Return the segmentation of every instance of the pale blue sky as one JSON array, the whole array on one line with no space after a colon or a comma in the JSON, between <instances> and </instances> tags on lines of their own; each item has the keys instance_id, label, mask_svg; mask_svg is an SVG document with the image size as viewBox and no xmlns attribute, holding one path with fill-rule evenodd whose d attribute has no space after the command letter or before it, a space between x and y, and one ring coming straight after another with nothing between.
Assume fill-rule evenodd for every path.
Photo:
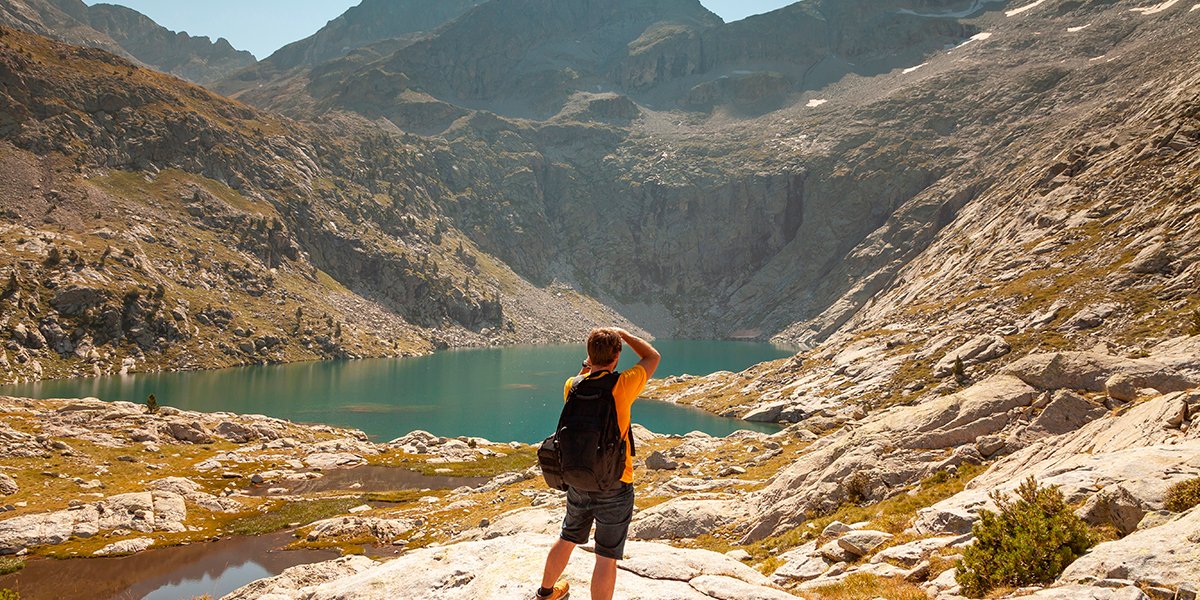
<instances>
[{"instance_id":1,"label":"pale blue sky","mask_svg":"<svg viewBox=\"0 0 1200 600\"><path fill-rule=\"evenodd\" d=\"M309 36L350 7L357 5L362 0L206 0L199 2L192 0L109 0L108 3L124 5L145 14L164 27L176 31L185 31L192 35L205 35L211 38L225 37L236 48L250 51L261 60L283 45ZM797 0L701 0L701 3L728 22L769 11L792 3ZM97 4L100 0L84 0L86 4Z\"/></svg>"}]
</instances>

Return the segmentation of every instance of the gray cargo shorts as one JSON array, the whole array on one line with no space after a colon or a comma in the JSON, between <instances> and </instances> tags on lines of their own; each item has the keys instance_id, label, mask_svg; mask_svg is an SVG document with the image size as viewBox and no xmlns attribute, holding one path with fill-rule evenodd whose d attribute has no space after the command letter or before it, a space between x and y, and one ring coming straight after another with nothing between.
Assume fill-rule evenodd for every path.
<instances>
[{"instance_id":1,"label":"gray cargo shorts","mask_svg":"<svg viewBox=\"0 0 1200 600\"><path fill-rule=\"evenodd\" d=\"M632 484L622 483L620 487L607 492L582 492L569 487L567 494L567 508L560 537L565 540L577 544L586 544L594 520L595 524L595 553L600 556L621 561L634 507L634 489Z\"/></svg>"}]
</instances>

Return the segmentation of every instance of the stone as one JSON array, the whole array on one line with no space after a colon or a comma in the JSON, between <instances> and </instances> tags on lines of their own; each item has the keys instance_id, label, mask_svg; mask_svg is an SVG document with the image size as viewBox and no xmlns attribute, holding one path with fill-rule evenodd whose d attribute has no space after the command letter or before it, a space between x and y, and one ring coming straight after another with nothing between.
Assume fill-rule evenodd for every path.
<instances>
[{"instance_id":1,"label":"stone","mask_svg":"<svg viewBox=\"0 0 1200 600\"><path fill-rule=\"evenodd\" d=\"M312 587L361 573L378 565L372 559L359 555L352 555L324 562L296 566L284 570L280 575L256 581L246 585L223 597L222 600L265 600L269 598L279 599L296 597L299 589Z\"/></svg>"},{"instance_id":2,"label":"stone","mask_svg":"<svg viewBox=\"0 0 1200 600\"><path fill-rule=\"evenodd\" d=\"M1110 303L1102 303L1086 307L1078 312L1067 322L1066 326L1070 328L1081 330L1094 328L1099 326L1110 316L1117 310L1117 306Z\"/></svg>"},{"instance_id":3,"label":"stone","mask_svg":"<svg viewBox=\"0 0 1200 600\"><path fill-rule=\"evenodd\" d=\"M92 554L95 556L115 556L133 554L148 549L154 544L154 540L149 538L134 538L116 542L105 546Z\"/></svg>"},{"instance_id":4,"label":"stone","mask_svg":"<svg viewBox=\"0 0 1200 600\"><path fill-rule=\"evenodd\" d=\"M1164 243L1159 242L1150 245L1142 249L1126 267L1130 272L1141 274L1153 274L1162 272L1172 260L1172 256L1168 251Z\"/></svg>"},{"instance_id":5,"label":"stone","mask_svg":"<svg viewBox=\"0 0 1200 600\"><path fill-rule=\"evenodd\" d=\"M1176 587L1196 583L1196 574L1200 572L1200 509L1193 509L1167 524L1134 532L1120 539L1101 543L1067 567L1058 580L1071 583L1108 579L1127 579L1139 584Z\"/></svg>"},{"instance_id":6,"label":"stone","mask_svg":"<svg viewBox=\"0 0 1200 600\"><path fill-rule=\"evenodd\" d=\"M869 530L856 530L846 533L837 540L838 545L850 553L859 557L868 555L876 548L890 540L895 536L884 532Z\"/></svg>"},{"instance_id":7,"label":"stone","mask_svg":"<svg viewBox=\"0 0 1200 600\"><path fill-rule=\"evenodd\" d=\"M669 458L660 451L654 451L647 457L645 463L647 469L654 470L673 470L679 468L679 463Z\"/></svg>"},{"instance_id":8,"label":"stone","mask_svg":"<svg viewBox=\"0 0 1200 600\"><path fill-rule=\"evenodd\" d=\"M760 585L752 584L736 578L722 575L700 575L688 581L692 588L710 598L717 600L795 600L795 596L785 592Z\"/></svg>"},{"instance_id":9,"label":"stone","mask_svg":"<svg viewBox=\"0 0 1200 600\"><path fill-rule=\"evenodd\" d=\"M0 520L0 555L15 554L30 547L58 544L67 540L76 532L76 511L58 511L58 512L23 515L7 519Z\"/></svg>"},{"instance_id":10,"label":"stone","mask_svg":"<svg viewBox=\"0 0 1200 600\"><path fill-rule=\"evenodd\" d=\"M1112 525L1122 537L1136 530L1147 512L1141 501L1119 484L1111 484L1090 497L1074 514L1090 524L1097 526Z\"/></svg>"},{"instance_id":11,"label":"stone","mask_svg":"<svg viewBox=\"0 0 1200 600\"><path fill-rule=\"evenodd\" d=\"M1118 588L1100 587L1088 585L1069 585L1038 590L1030 594L1021 596L1023 598L1028 598L1046 600L1149 600L1148 596L1139 588L1132 586L1126 586Z\"/></svg>"},{"instance_id":12,"label":"stone","mask_svg":"<svg viewBox=\"0 0 1200 600\"><path fill-rule=\"evenodd\" d=\"M180 420L172 420L162 425L162 433L181 442L195 444L204 444L211 443L213 439L206 429L198 422L188 422Z\"/></svg>"},{"instance_id":13,"label":"stone","mask_svg":"<svg viewBox=\"0 0 1200 600\"><path fill-rule=\"evenodd\" d=\"M853 553L834 540L827 543L819 547L817 551L820 556L833 563L844 562L850 562L857 559L860 555Z\"/></svg>"},{"instance_id":14,"label":"stone","mask_svg":"<svg viewBox=\"0 0 1200 600\"><path fill-rule=\"evenodd\" d=\"M1050 402L1041 413L1032 420L1029 426L1030 431L1053 435L1058 435L1075 430L1092 421L1105 415L1107 411L1104 407L1093 404L1083 397L1070 390L1056 390L1053 394Z\"/></svg>"},{"instance_id":15,"label":"stone","mask_svg":"<svg viewBox=\"0 0 1200 600\"><path fill-rule=\"evenodd\" d=\"M831 538L839 536L852 530L851 526L836 520L828 524L821 532L821 538Z\"/></svg>"},{"instance_id":16,"label":"stone","mask_svg":"<svg viewBox=\"0 0 1200 600\"><path fill-rule=\"evenodd\" d=\"M947 352L945 356L934 365L933 372L935 377L946 377L952 373L956 358L965 366L969 366L983 363L998 358L1007 354L1011 351L1010 345L999 335L985 334L973 338L954 350Z\"/></svg>"},{"instance_id":17,"label":"stone","mask_svg":"<svg viewBox=\"0 0 1200 600\"><path fill-rule=\"evenodd\" d=\"M817 578L827 572L832 564L817 552L817 544L814 540L778 556L783 563L771 576L773 582L784 584L793 581L806 581Z\"/></svg>"},{"instance_id":18,"label":"stone","mask_svg":"<svg viewBox=\"0 0 1200 600\"><path fill-rule=\"evenodd\" d=\"M943 536L921 539L887 548L878 552L872 557L871 562L889 562L903 567L912 568L924 561L936 551L963 541L965 536Z\"/></svg>"},{"instance_id":19,"label":"stone","mask_svg":"<svg viewBox=\"0 0 1200 600\"><path fill-rule=\"evenodd\" d=\"M256 430L236 422L230 421L223 421L214 428L213 432L218 436L235 443L243 444L259 438L259 434Z\"/></svg>"},{"instance_id":20,"label":"stone","mask_svg":"<svg viewBox=\"0 0 1200 600\"><path fill-rule=\"evenodd\" d=\"M339 468L348 468L365 464L367 461L362 457L354 454L343 453L317 452L304 457L304 463L313 469L325 470Z\"/></svg>"},{"instance_id":21,"label":"stone","mask_svg":"<svg viewBox=\"0 0 1200 600\"><path fill-rule=\"evenodd\" d=\"M640 512L630 526L630 534L637 539L670 539L691 538L706 534L745 516L744 504L733 498L693 498L687 496L673 499Z\"/></svg>"},{"instance_id":22,"label":"stone","mask_svg":"<svg viewBox=\"0 0 1200 600\"><path fill-rule=\"evenodd\" d=\"M415 526L414 520L406 519L390 519L370 517L348 516L342 516L323 520L311 524L307 537L308 541L337 538L357 538L365 536L373 537L382 542L389 542L412 530Z\"/></svg>"},{"instance_id":23,"label":"stone","mask_svg":"<svg viewBox=\"0 0 1200 600\"><path fill-rule=\"evenodd\" d=\"M19 486L13 478L4 474L0 474L0 495L8 496L17 493L19 490Z\"/></svg>"}]
</instances>

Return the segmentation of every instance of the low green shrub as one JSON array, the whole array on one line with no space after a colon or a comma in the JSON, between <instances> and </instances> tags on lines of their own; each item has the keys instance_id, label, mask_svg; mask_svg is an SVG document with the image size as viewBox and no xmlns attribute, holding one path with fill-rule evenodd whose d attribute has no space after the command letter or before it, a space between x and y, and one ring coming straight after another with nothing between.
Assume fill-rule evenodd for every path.
<instances>
[{"instance_id":1,"label":"low green shrub","mask_svg":"<svg viewBox=\"0 0 1200 600\"><path fill-rule=\"evenodd\" d=\"M998 512L982 511L972 531L976 542L964 550L956 578L967 596L980 597L999 586L1017 587L1050 583L1072 562L1096 543L1096 537L1086 524L1072 513L1059 490L1055 486L1040 487L1032 477L1020 484L1012 501L1001 493L993 493L992 497L998 507Z\"/></svg>"},{"instance_id":2,"label":"low green shrub","mask_svg":"<svg viewBox=\"0 0 1200 600\"><path fill-rule=\"evenodd\" d=\"M9 556L11 557L0 557L0 576L17 572L24 568L25 566L23 559Z\"/></svg>"},{"instance_id":3,"label":"low green shrub","mask_svg":"<svg viewBox=\"0 0 1200 600\"><path fill-rule=\"evenodd\" d=\"M1165 508L1173 512L1184 512L1195 506L1200 505L1200 477L1198 477L1176 483L1169 487L1166 493L1164 503Z\"/></svg>"},{"instance_id":4,"label":"low green shrub","mask_svg":"<svg viewBox=\"0 0 1200 600\"><path fill-rule=\"evenodd\" d=\"M20 594L17 592L10 589L0 589L0 600L20 600Z\"/></svg>"}]
</instances>

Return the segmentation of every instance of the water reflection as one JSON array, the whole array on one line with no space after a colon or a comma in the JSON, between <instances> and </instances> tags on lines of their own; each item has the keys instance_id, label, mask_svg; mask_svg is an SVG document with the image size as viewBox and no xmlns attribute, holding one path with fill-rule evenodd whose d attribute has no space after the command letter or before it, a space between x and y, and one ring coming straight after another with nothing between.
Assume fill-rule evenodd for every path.
<instances>
[{"instance_id":1,"label":"water reflection","mask_svg":"<svg viewBox=\"0 0 1200 600\"><path fill-rule=\"evenodd\" d=\"M171 600L188 599L207 594L218 598L252 581L278 574L288 567L337 558L337 552L311 550L289 551L278 550L294 539L289 532L248 538L238 538L216 542L149 550L127 557L64 560L30 559L23 571L0 578L0 588L9 588L18 592L23 600L95 600L109 598L116 600Z\"/></svg>"}]
</instances>

